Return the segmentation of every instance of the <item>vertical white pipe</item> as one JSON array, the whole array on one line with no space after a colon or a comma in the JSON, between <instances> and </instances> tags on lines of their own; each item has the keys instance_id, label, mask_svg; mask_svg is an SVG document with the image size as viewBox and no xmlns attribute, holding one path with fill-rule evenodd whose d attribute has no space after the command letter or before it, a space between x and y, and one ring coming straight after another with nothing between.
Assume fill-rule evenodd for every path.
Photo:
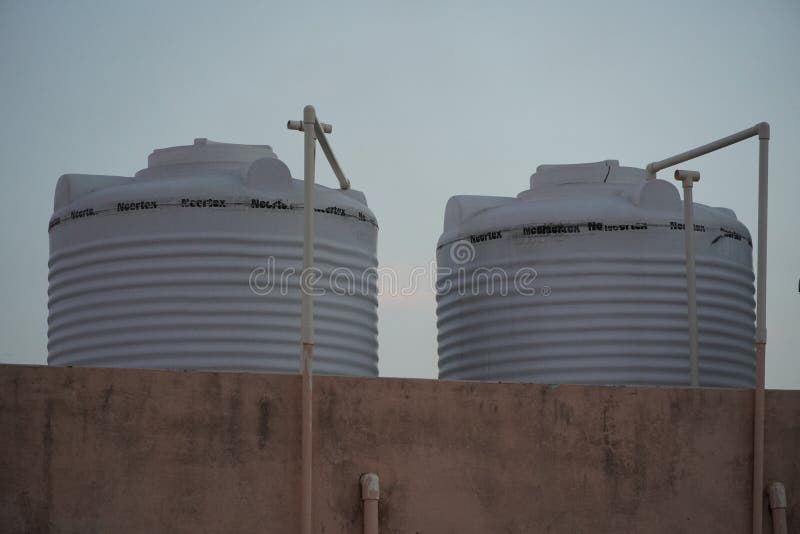
<instances>
[{"instance_id":1,"label":"vertical white pipe","mask_svg":"<svg viewBox=\"0 0 800 534\"><path fill-rule=\"evenodd\" d=\"M769 144L769 126L765 124L764 131L759 133L759 177L758 200L758 225L757 264L757 281L756 294L757 298L756 317L756 341L766 343L767 330L766 323L767 239L768 205L768 166Z\"/></svg>"},{"instance_id":2,"label":"vertical white pipe","mask_svg":"<svg viewBox=\"0 0 800 534\"><path fill-rule=\"evenodd\" d=\"M698 181L700 176L698 172L680 170L676 170L674 175L676 180L682 181L684 194L684 223L687 293L688 305L688 323L690 367L689 380L690 385L694 387L699 386L699 359L696 281L695 248L693 213L693 182Z\"/></svg>"},{"instance_id":3,"label":"vertical white pipe","mask_svg":"<svg viewBox=\"0 0 800 534\"><path fill-rule=\"evenodd\" d=\"M769 501L772 518L772 522L773 526L772 530L773 534L787 534L788 527L786 514L787 502L785 487L781 482L773 481L768 486L767 492L769 496Z\"/></svg>"},{"instance_id":4,"label":"vertical white pipe","mask_svg":"<svg viewBox=\"0 0 800 534\"><path fill-rule=\"evenodd\" d=\"M699 365L698 342L697 307L696 296L696 278L693 209L692 183L684 182L684 211L686 262L687 280L688 308L690 355L690 384L694 387L699 386Z\"/></svg>"},{"instance_id":5,"label":"vertical white pipe","mask_svg":"<svg viewBox=\"0 0 800 534\"><path fill-rule=\"evenodd\" d=\"M301 337L302 345L300 366L302 377L302 405L301 472L302 484L301 507L301 534L312 534L312 485L313 481L312 470L312 425L313 405L312 401L314 328L313 323L313 299L309 282L314 259L314 198L315 176L315 138L314 127L316 116L313 106L304 107L303 121L304 125L304 230L303 269L301 276L302 311L301 322Z\"/></svg>"},{"instance_id":6,"label":"vertical white pipe","mask_svg":"<svg viewBox=\"0 0 800 534\"><path fill-rule=\"evenodd\" d=\"M765 357L767 336L766 323L767 246L768 198L768 153L770 133L768 124L761 122L759 132L759 176L758 209L757 277L756 284L757 288L756 321L756 385L754 393L754 419L753 490L752 497L753 519L752 530L754 534L761 534L763 521L763 494L764 490L763 473L764 449Z\"/></svg>"},{"instance_id":7,"label":"vertical white pipe","mask_svg":"<svg viewBox=\"0 0 800 534\"><path fill-rule=\"evenodd\" d=\"M380 494L379 483L379 479L377 475L373 473L367 473L362 475L360 479L363 509L363 534L379 534L379 529L378 505Z\"/></svg>"}]
</instances>

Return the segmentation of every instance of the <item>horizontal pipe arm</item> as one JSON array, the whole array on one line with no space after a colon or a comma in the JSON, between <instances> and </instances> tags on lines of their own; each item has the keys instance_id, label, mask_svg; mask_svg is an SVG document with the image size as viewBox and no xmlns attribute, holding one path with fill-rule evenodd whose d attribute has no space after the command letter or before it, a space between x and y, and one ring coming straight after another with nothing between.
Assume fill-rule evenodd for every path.
<instances>
[{"instance_id":1,"label":"horizontal pipe arm","mask_svg":"<svg viewBox=\"0 0 800 534\"><path fill-rule=\"evenodd\" d=\"M291 130L304 131L303 121L293 120L287 121L287 128ZM323 129L324 133L332 133L332 125L325 123L319 123Z\"/></svg>"},{"instance_id":2,"label":"horizontal pipe arm","mask_svg":"<svg viewBox=\"0 0 800 534\"><path fill-rule=\"evenodd\" d=\"M770 135L769 123L762 122L754 126L720 139L690 150L665 159L648 164L646 170L652 177L659 171L678 164L728 146L757 135L760 139L769 139Z\"/></svg>"}]
</instances>

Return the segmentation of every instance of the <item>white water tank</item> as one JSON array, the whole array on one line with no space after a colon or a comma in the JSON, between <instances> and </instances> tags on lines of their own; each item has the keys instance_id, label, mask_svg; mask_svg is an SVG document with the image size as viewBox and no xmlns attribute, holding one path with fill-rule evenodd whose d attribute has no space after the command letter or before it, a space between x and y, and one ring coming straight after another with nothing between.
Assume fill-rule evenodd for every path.
<instances>
[{"instance_id":1,"label":"white water tank","mask_svg":"<svg viewBox=\"0 0 800 534\"><path fill-rule=\"evenodd\" d=\"M670 182L649 179L643 169L620 167L616 160L589 164L540 166L531 177L530 189L514 197L453 196L447 203L443 234L438 242L437 259L439 268L437 306L440 378L554 383L687 385L689 381L689 347L682 202L676 187ZM730 209L694 204L695 220L700 382L701 386L754 387L754 296L751 237Z\"/></svg>"},{"instance_id":2,"label":"white water tank","mask_svg":"<svg viewBox=\"0 0 800 534\"><path fill-rule=\"evenodd\" d=\"M300 353L301 294L299 290L303 237L303 186L267 146L228 144L199 139L192 145L153 150L146 168L132 177L67 174L58 180L50 229L48 363L66 365L297 372ZM315 287L326 294L315 297L315 373L377 376L377 334L376 259L377 224L362 192L315 186L316 229L315 264L322 274Z\"/></svg>"}]
</instances>

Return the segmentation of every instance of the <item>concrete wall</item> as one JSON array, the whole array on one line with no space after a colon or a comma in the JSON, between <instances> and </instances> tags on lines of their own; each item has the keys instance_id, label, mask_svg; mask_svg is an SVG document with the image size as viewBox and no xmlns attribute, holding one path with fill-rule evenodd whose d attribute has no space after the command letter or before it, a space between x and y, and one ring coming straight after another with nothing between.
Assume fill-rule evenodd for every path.
<instances>
[{"instance_id":1,"label":"concrete wall","mask_svg":"<svg viewBox=\"0 0 800 534\"><path fill-rule=\"evenodd\" d=\"M744 390L519 385L419 380L321 377L315 381L315 522L318 533L361 532L358 476L369 470L381 475L381 533L662 532L748 533L750 528L751 435L752 393ZM0 532L109 532L294 532L299 522L299 379L294 376L248 374L1 366L0 375ZM767 477L784 481L790 498L789 527L800 533L800 391L767 393Z\"/></svg>"}]
</instances>

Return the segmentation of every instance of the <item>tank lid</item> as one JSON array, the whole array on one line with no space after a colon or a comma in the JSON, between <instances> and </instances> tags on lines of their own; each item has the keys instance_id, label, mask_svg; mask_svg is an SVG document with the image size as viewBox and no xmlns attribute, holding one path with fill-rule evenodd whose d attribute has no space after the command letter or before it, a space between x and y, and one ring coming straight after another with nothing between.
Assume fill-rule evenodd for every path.
<instances>
[{"instance_id":1,"label":"tank lid","mask_svg":"<svg viewBox=\"0 0 800 534\"><path fill-rule=\"evenodd\" d=\"M179 146L156 149L148 156L148 168L179 164L216 163L238 163L247 164L262 158L277 158L271 147L267 145L255 145L224 143L212 141L205 138L196 138L193 145Z\"/></svg>"},{"instance_id":2,"label":"tank lid","mask_svg":"<svg viewBox=\"0 0 800 534\"><path fill-rule=\"evenodd\" d=\"M619 168L619 160L605 160L598 162L573 164L541 165L538 166L535 173L531 175L530 180L531 189L538 185L551 185L571 183L581 183L604 182L611 172L613 168Z\"/></svg>"},{"instance_id":3,"label":"tank lid","mask_svg":"<svg viewBox=\"0 0 800 534\"><path fill-rule=\"evenodd\" d=\"M572 164L544 165L538 166L536 172L530 176L530 190L523 192L520 196L526 196L532 191L545 187L568 184L601 183L637 183L647 180L647 175L644 169L629 167L621 167L618 160L605 160L599 162Z\"/></svg>"}]
</instances>

